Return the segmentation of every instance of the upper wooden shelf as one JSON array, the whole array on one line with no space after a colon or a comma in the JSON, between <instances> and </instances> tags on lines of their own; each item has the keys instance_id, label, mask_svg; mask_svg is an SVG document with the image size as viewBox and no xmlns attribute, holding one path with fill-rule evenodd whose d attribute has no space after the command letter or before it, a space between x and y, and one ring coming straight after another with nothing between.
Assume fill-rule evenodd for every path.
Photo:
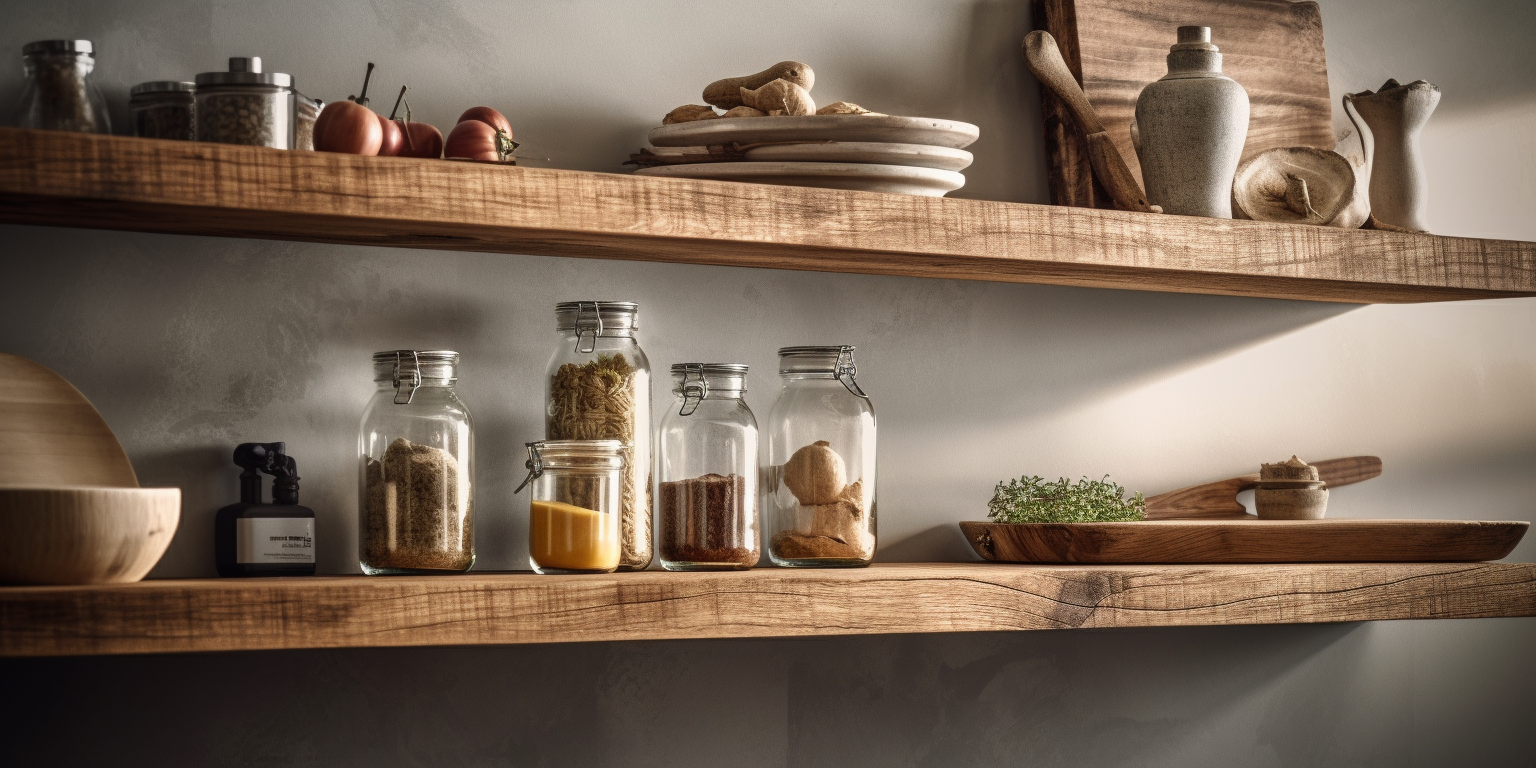
<instances>
[{"instance_id":1,"label":"upper wooden shelf","mask_svg":"<svg viewBox=\"0 0 1536 768\"><path fill-rule=\"evenodd\" d=\"M1536 295L1536 244L1530 243L1139 214L1089 209L513 167L464 162L369 157L0 128L0 220L17 223L358 244L1135 289L1367 303L1428 301Z\"/></svg>"},{"instance_id":2,"label":"upper wooden shelf","mask_svg":"<svg viewBox=\"0 0 1536 768\"><path fill-rule=\"evenodd\" d=\"M96 587L0 587L0 657L271 649L758 637L1361 621L1365 620L1536 616L1536 564L1359 564L1166 566L1031 566L973 564L894 564L844 570L758 569L740 572L671 573L654 571L602 576L548 576L474 573L456 576L174 580Z\"/></svg>"}]
</instances>

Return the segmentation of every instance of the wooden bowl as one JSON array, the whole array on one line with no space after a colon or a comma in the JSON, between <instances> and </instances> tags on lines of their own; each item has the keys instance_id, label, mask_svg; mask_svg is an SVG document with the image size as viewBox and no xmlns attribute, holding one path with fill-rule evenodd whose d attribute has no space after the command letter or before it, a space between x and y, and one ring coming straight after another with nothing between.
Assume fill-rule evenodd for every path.
<instances>
[{"instance_id":1,"label":"wooden bowl","mask_svg":"<svg viewBox=\"0 0 1536 768\"><path fill-rule=\"evenodd\" d=\"M0 584L67 585L137 582L143 578L165 553L178 525L181 493L179 488L65 487L10 487L0 487Z\"/></svg>"}]
</instances>

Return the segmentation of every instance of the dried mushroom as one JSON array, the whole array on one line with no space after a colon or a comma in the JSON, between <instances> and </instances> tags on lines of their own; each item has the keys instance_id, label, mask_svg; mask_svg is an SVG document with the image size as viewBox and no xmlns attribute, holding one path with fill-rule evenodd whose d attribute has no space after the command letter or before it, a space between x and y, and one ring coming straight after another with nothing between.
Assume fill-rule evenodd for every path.
<instances>
[{"instance_id":1,"label":"dried mushroom","mask_svg":"<svg viewBox=\"0 0 1536 768\"><path fill-rule=\"evenodd\" d=\"M1361 209L1356 166L1338 152L1307 147L1273 148L1256 155L1239 168L1234 179L1232 198L1235 217L1265 221L1309 224L1358 229L1370 211Z\"/></svg>"}]
</instances>

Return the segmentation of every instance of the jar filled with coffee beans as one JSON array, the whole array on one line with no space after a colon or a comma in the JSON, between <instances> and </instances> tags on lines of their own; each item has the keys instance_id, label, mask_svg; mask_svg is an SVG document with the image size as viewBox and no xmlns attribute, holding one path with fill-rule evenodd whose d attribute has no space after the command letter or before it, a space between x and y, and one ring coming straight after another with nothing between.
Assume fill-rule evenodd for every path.
<instances>
[{"instance_id":1,"label":"jar filled with coffee beans","mask_svg":"<svg viewBox=\"0 0 1536 768\"><path fill-rule=\"evenodd\" d=\"M295 94L292 77L288 74L263 72L260 57L234 57L229 60L229 71L201 73L195 77L197 140L202 141L291 149L294 145Z\"/></svg>"},{"instance_id":2,"label":"jar filled with coffee beans","mask_svg":"<svg viewBox=\"0 0 1536 768\"><path fill-rule=\"evenodd\" d=\"M137 84L131 88L129 105L134 117L135 133L138 137L191 141L196 139L194 83L175 81L154 81Z\"/></svg>"}]
</instances>

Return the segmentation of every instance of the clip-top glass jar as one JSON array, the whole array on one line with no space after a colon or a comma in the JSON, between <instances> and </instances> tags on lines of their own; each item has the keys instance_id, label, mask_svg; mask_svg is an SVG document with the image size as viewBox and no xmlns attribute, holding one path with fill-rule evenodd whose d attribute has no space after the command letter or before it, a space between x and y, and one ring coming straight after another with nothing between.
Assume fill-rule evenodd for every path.
<instances>
[{"instance_id":1,"label":"clip-top glass jar","mask_svg":"<svg viewBox=\"0 0 1536 768\"><path fill-rule=\"evenodd\" d=\"M876 423L872 404L856 381L852 345L788 347L779 350L782 390L768 416L762 443L762 506L770 522L769 551L773 563L785 566L864 566L873 560L876 542Z\"/></svg>"},{"instance_id":2,"label":"clip-top glass jar","mask_svg":"<svg viewBox=\"0 0 1536 768\"><path fill-rule=\"evenodd\" d=\"M193 82L170 81L150 81L133 86L130 92L130 108L134 116L136 137L191 141L196 139L195 105L195 86Z\"/></svg>"},{"instance_id":3,"label":"clip-top glass jar","mask_svg":"<svg viewBox=\"0 0 1536 768\"><path fill-rule=\"evenodd\" d=\"M91 79L95 61L93 44L86 40L47 40L28 43L23 48L25 83L18 110L17 125L22 128L44 129L107 134L111 133L110 119L105 101Z\"/></svg>"},{"instance_id":4,"label":"clip-top glass jar","mask_svg":"<svg viewBox=\"0 0 1536 768\"><path fill-rule=\"evenodd\" d=\"M366 407L361 424L359 449L361 462L360 564L366 574L463 572L474 564L473 471L473 430L469 412L455 392L459 354L452 351L397 350L373 354L375 394Z\"/></svg>"},{"instance_id":5,"label":"clip-top glass jar","mask_svg":"<svg viewBox=\"0 0 1536 768\"><path fill-rule=\"evenodd\" d=\"M659 521L658 554L662 565L669 570L727 570L751 568L761 556L756 516L758 433L755 418L743 399L748 366L739 364L689 363L671 366L677 400L662 418L658 440L659 475L657 496Z\"/></svg>"},{"instance_id":6,"label":"clip-top glass jar","mask_svg":"<svg viewBox=\"0 0 1536 768\"><path fill-rule=\"evenodd\" d=\"M263 72L261 57L231 57L229 61L229 71L200 73L195 77L197 141L260 146L282 149L293 148L295 117L294 79L288 74Z\"/></svg>"},{"instance_id":7,"label":"clip-top glass jar","mask_svg":"<svg viewBox=\"0 0 1536 768\"><path fill-rule=\"evenodd\" d=\"M648 361L636 339L638 305L630 302L574 301L556 305L557 331L561 337L547 368L546 433L547 440L618 440L626 446L626 478L622 490L620 570L643 570L653 560L651 479L653 473L650 411L651 377Z\"/></svg>"},{"instance_id":8,"label":"clip-top glass jar","mask_svg":"<svg viewBox=\"0 0 1536 768\"><path fill-rule=\"evenodd\" d=\"M531 567L541 574L609 573L620 566L622 497L628 446L617 440L552 440L528 443L527 477L517 490L533 483L530 507L529 547Z\"/></svg>"}]
</instances>

